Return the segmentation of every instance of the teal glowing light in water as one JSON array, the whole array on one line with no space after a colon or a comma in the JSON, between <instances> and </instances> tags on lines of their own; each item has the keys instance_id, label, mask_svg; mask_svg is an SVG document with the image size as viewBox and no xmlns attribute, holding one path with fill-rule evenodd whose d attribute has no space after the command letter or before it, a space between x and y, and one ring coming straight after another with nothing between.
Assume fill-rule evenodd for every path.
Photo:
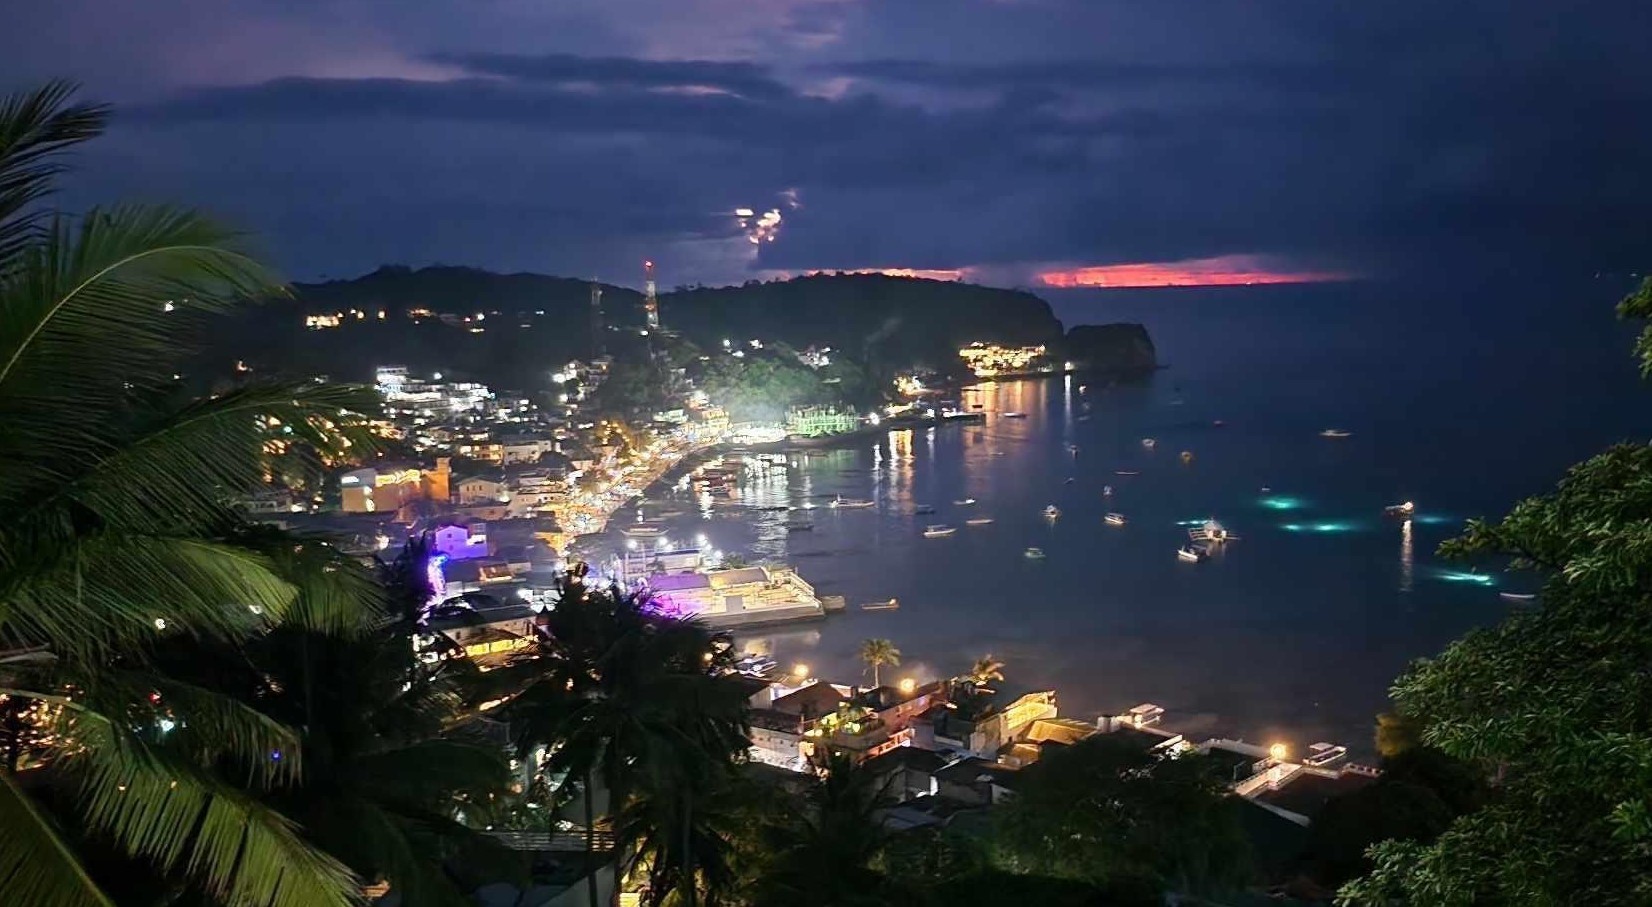
<instances>
[{"instance_id":1,"label":"teal glowing light in water","mask_svg":"<svg viewBox=\"0 0 1652 907\"><path fill-rule=\"evenodd\" d=\"M1211 519L1209 517L1187 520L1178 520L1175 525L1182 527L1191 527L1202 526Z\"/></svg>"},{"instance_id":2,"label":"teal glowing light in water","mask_svg":"<svg viewBox=\"0 0 1652 907\"><path fill-rule=\"evenodd\" d=\"M1343 533L1355 531L1358 527L1354 523L1343 521L1324 521L1311 523L1285 523L1280 527L1290 532L1315 533Z\"/></svg>"},{"instance_id":3,"label":"teal glowing light in water","mask_svg":"<svg viewBox=\"0 0 1652 907\"><path fill-rule=\"evenodd\" d=\"M1487 586L1494 585L1496 581L1493 575L1447 570L1441 570L1437 572L1438 578L1447 582L1470 583Z\"/></svg>"},{"instance_id":4,"label":"teal glowing light in water","mask_svg":"<svg viewBox=\"0 0 1652 907\"><path fill-rule=\"evenodd\" d=\"M1300 509L1306 506L1307 502L1299 498L1284 496L1267 496L1259 499L1259 503L1263 508L1278 511L1284 511Z\"/></svg>"},{"instance_id":5,"label":"teal glowing light in water","mask_svg":"<svg viewBox=\"0 0 1652 907\"><path fill-rule=\"evenodd\" d=\"M1418 514L1411 519L1420 524L1434 525L1450 523L1455 521L1451 516L1443 514Z\"/></svg>"}]
</instances>

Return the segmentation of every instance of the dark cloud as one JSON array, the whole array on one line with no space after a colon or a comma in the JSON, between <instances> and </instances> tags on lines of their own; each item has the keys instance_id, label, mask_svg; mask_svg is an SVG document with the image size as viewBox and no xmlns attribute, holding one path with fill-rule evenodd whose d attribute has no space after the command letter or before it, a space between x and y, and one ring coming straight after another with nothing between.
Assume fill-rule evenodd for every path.
<instances>
[{"instance_id":1,"label":"dark cloud","mask_svg":"<svg viewBox=\"0 0 1652 907\"><path fill-rule=\"evenodd\" d=\"M757 7L728 0L636 0L610 7L582 0L559 13L581 24L576 40L551 29L536 48L528 12L472 12L444 43L439 3L376 30L356 12L349 29L372 36L386 62L341 64L318 52L284 78L206 79L128 107L74 198L168 192L221 208L265 233L297 274L368 267L383 259L468 261L498 267L610 272L647 253L685 280L739 280L752 270L896 266L933 268L1057 261L1091 264L1257 254L1310 266L1374 271L1542 264L1593 269L1642 267L1652 240L1652 180L1643 164L1652 145L1652 81L1638 78L1646 29L1639 4L1599 2L1569 13L1537 0L1313 5L1288 11L1219 0L1177 8L1076 0L786 0ZM728 216L734 207L769 207L789 188L800 194L777 243L748 247ZM606 29L627 36L622 50L576 55L574 46Z\"/></svg>"}]
</instances>

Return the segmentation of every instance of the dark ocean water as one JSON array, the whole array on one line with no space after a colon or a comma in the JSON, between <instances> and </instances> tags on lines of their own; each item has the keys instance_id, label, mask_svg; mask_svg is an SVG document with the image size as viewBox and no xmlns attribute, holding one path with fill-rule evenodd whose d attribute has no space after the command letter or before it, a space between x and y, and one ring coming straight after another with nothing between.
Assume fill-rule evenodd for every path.
<instances>
[{"instance_id":1,"label":"dark ocean water","mask_svg":"<svg viewBox=\"0 0 1652 907\"><path fill-rule=\"evenodd\" d=\"M854 652L864 637L888 637L905 655L885 676L925 679L957 673L985 652L1005 660L1010 686L1055 687L1063 713L1088 718L1150 700L1168 709L1167 725L1187 732L1312 742L1327 738L1364 751L1391 679L1413 658L1429 655L1469 628L1495 621L1507 606L1497 591L1530 591L1531 577L1498 573L1487 586L1433 553L1470 516L1499 514L1518 498L1550 487L1565 467L1612 442L1652 435L1652 412L1627 351L1632 331L1612 320L1610 308L1625 286L1581 281L1571 286L1415 290L1379 285L1063 295L1053 300L1065 321L1143 321L1169 367L1142 384L1080 387L1082 378L986 385L976 399L990 416L984 427L895 433L859 448L799 456L792 470L741 486L739 502L758 505L823 503L834 495L875 499L874 510L815 510L816 531L786 535L783 512L725 511L695 526L718 546L791 562L823 593L845 595L850 611L819 624L766 637L784 666L803 661L827 679L854 681L863 674ZM1241 538L1218 557L1195 566L1176 560L1187 522L1214 516ZM1416 500L1420 515L1408 527L1381 515L1384 504ZM923 539L928 522L958 526L951 538ZM859 604L894 596L900 610L867 612ZM1327 426L1353 432L1339 441L1317 436ZM1107 510L1127 515L1124 528L1104 525ZM1039 512L1051 502L1064 512L1052 525ZM989 526L964 526L971 515L994 517ZM1042 547L1046 560L1024 558L1027 546ZM935 515L913 515L916 504L935 505Z\"/></svg>"}]
</instances>

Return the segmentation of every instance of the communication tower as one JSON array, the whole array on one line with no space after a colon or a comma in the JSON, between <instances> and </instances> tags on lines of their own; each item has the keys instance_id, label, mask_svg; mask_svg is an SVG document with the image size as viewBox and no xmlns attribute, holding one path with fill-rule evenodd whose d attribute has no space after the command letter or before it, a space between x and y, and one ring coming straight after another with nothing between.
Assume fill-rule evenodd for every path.
<instances>
[{"instance_id":1,"label":"communication tower","mask_svg":"<svg viewBox=\"0 0 1652 907\"><path fill-rule=\"evenodd\" d=\"M658 310L657 290L654 274L654 263L650 260L644 262L645 272L645 303L646 323L648 330L658 330L660 325Z\"/></svg>"}]
</instances>

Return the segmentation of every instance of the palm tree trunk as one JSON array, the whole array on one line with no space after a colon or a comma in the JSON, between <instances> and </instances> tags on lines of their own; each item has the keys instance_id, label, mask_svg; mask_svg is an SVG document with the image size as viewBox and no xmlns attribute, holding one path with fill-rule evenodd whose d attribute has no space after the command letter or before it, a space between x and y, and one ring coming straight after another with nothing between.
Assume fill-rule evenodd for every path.
<instances>
[{"instance_id":1,"label":"palm tree trunk","mask_svg":"<svg viewBox=\"0 0 1652 907\"><path fill-rule=\"evenodd\" d=\"M697 892L691 830L692 798L692 787L685 787L682 832L683 860L684 864L683 875L688 907L695 907Z\"/></svg>"},{"instance_id":2,"label":"palm tree trunk","mask_svg":"<svg viewBox=\"0 0 1652 907\"><path fill-rule=\"evenodd\" d=\"M874 673L874 688L881 686L880 677L880 663L876 661L872 662L872 666Z\"/></svg>"},{"instance_id":3,"label":"palm tree trunk","mask_svg":"<svg viewBox=\"0 0 1652 907\"><path fill-rule=\"evenodd\" d=\"M598 907L598 890L594 857L595 842L594 825L594 796L593 771L588 766L585 777L585 787L583 792L585 829L585 862L588 902L589 907Z\"/></svg>"}]
</instances>

